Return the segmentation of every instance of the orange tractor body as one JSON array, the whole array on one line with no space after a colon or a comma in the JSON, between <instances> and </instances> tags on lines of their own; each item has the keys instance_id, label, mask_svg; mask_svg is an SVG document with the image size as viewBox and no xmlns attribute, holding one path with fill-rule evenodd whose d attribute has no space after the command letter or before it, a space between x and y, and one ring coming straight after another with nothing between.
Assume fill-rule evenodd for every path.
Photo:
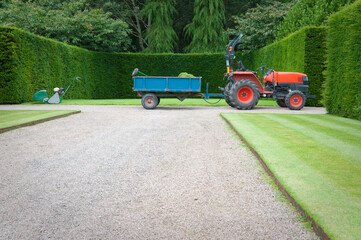
<instances>
[{"instance_id":1,"label":"orange tractor body","mask_svg":"<svg viewBox=\"0 0 361 240\"><path fill-rule=\"evenodd\" d=\"M309 86L308 82L308 78L306 74L294 72L280 72L270 69L265 73L266 65L256 69L263 72L263 80L258 76L257 72L246 69L241 61L238 62L238 69L233 72L233 65L235 57L234 51L236 45L243 35L241 34L228 45L227 52L225 55L227 68L227 73L225 74L228 78L228 83L224 89L224 97L227 103L232 107L244 110L251 109L255 107L261 97L275 98L278 105L282 107L287 107L292 110L298 110L302 109L306 102L307 98L315 97L308 94L308 90Z\"/></svg>"}]
</instances>

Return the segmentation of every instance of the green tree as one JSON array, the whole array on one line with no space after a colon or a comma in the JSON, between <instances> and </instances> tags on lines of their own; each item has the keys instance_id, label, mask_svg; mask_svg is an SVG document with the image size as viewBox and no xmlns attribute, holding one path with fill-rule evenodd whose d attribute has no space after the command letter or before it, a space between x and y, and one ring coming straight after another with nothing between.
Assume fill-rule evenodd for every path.
<instances>
[{"instance_id":1,"label":"green tree","mask_svg":"<svg viewBox=\"0 0 361 240\"><path fill-rule=\"evenodd\" d=\"M24 2L20 0L13 0L5 3L3 8L0 9L0 23L5 26L17 27L36 34L61 41L73 45L92 50L101 51L127 51L130 47L131 41L129 37L130 30L125 22L121 20L115 20L110 17L110 13L106 13L101 9L90 9L85 0L71 0L61 3L54 1L45 0L31 1Z\"/></svg>"},{"instance_id":2,"label":"green tree","mask_svg":"<svg viewBox=\"0 0 361 240\"><path fill-rule=\"evenodd\" d=\"M225 8L223 0L195 0L194 7L194 16L192 22L185 27L186 35L192 39L188 47L186 47L186 51L191 52L217 52L222 51L225 49L227 37L224 29L225 15Z\"/></svg>"},{"instance_id":3,"label":"green tree","mask_svg":"<svg viewBox=\"0 0 361 240\"><path fill-rule=\"evenodd\" d=\"M337 11L342 7L346 5L355 1L356 0L316 0L318 1L310 0L299 0L293 7L292 9L285 18L283 22L280 24L279 29L276 34L276 40L279 40L298 30L303 27L308 26L318 26L326 24L328 16Z\"/></svg>"},{"instance_id":4,"label":"green tree","mask_svg":"<svg viewBox=\"0 0 361 240\"><path fill-rule=\"evenodd\" d=\"M242 39L239 44L238 48L243 50L245 52L250 52L256 50L265 46L270 43L274 40L274 35L277 30L279 25L283 19L287 14L293 3L284 3L277 1L268 1L264 3L259 5L254 8L250 9L245 13L238 16L233 16L234 24L234 28L228 30L229 35L237 35L243 33L244 35Z\"/></svg>"},{"instance_id":5,"label":"green tree","mask_svg":"<svg viewBox=\"0 0 361 240\"><path fill-rule=\"evenodd\" d=\"M176 43L177 36L172 26L173 22L172 17L176 11L174 6L175 4L175 0L147 0L143 9L142 12L148 22L145 38L149 46L146 49L147 52L157 53L168 52L173 52L174 46Z\"/></svg>"},{"instance_id":6,"label":"green tree","mask_svg":"<svg viewBox=\"0 0 361 240\"><path fill-rule=\"evenodd\" d=\"M102 8L106 12L111 14L111 18L116 19L124 20L129 26L132 30L130 37L132 38L132 50L140 51L144 51L146 45L147 45L144 39L144 32L147 26L145 22L141 13L141 10L144 6L144 0L87 0L90 4L92 8Z\"/></svg>"}]
</instances>

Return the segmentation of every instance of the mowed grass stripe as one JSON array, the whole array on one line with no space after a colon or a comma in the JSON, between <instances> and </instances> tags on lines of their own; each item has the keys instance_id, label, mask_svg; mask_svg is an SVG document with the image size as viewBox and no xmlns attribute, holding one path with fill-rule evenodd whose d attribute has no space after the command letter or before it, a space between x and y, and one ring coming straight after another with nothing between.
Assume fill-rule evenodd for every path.
<instances>
[{"instance_id":1,"label":"mowed grass stripe","mask_svg":"<svg viewBox=\"0 0 361 240\"><path fill-rule=\"evenodd\" d=\"M311 138L304 132L297 130L297 125L290 126L284 121L285 125L281 124L275 119L270 119L269 114L221 114L227 118L240 133L261 156L277 178L290 194L304 209L324 230L331 238L336 238L357 239L361 232L361 222L358 220L361 215L361 198L360 177L361 173L355 161L350 160L350 157L334 149L326 147L315 139ZM287 119L289 115L278 115L275 117ZM341 158L346 161L340 161L335 158ZM327 119L330 116L324 115ZM307 126L307 121L304 127Z\"/></svg>"},{"instance_id":2,"label":"mowed grass stripe","mask_svg":"<svg viewBox=\"0 0 361 240\"><path fill-rule=\"evenodd\" d=\"M290 148L294 148L293 151L300 159L326 177L331 181L343 188L348 188L348 192L356 194L361 197L361 192L358 191L361 189L361 165L359 160L361 146L360 142L354 143L360 146L353 145L352 148L342 141L336 139L330 134L324 134L318 131L312 130L307 122L302 124L294 121L298 119L293 118L293 115L289 115L285 119L285 115L277 114L269 114L263 116L268 119L267 123L279 124L279 129L277 130L284 133L287 132L287 137L283 137L284 143L277 141L281 144ZM340 144L341 146L335 148L335 144ZM347 152L353 150L357 153ZM328 132L328 128L323 130Z\"/></svg>"},{"instance_id":3,"label":"mowed grass stripe","mask_svg":"<svg viewBox=\"0 0 361 240\"><path fill-rule=\"evenodd\" d=\"M23 118L24 117L30 116L30 118L33 114L34 113L30 110L0 110L0 122L12 121L13 120L18 120L19 117ZM50 112L49 110L48 112Z\"/></svg>"},{"instance_id":4,"label":"mowed grass stripe","mask_svg":"<svg viewBox=\"0 0 361 240\"><path fill-rule=\"evenodd\" d=\"M345 118L333 115L331 115L327 114L326 116L321 114L316 114L311 116L307 115L300 115L302 118L302 116L306 118L313 119L319 119L325 122L338 123L338 128L343 129L344 127L348 127L359 130L361 131L360 121L353 119Z\"/></svg>"},{"instance_id":5,"label":"mowed grass stripe","mask_svg":"<svg viewBox=\"0 0 361 240\"><path fill-rule=\"evenodd\" d=\"M70 110L0 110L0 129L2 129L33 122L58 116L64 115L76 112L78 111Z\"/></svg>"},{"instance_id":6,"label":"mowed grass stripe","mask_svg":"<svg viewBox=\"0 0 361 240\"><path fill-rule=\"evenodd\" d=\"M295 115L294 117L298 118L303 120L323 127L327 127L338 130L338 131L358 137L360 140L361 136L361 127L358 120L348 119L351 123L352 124L349 124L343 121L340 121L339 120L340 117L343 120L341 117L328 115L326 119L323 115L315 114L311 116L309 115ZM352 122L355 121L354 125Z\"/></svg>"},{"instance_id":7,"label":"mowed grass stripe","mask_svg":"<svg viewBox=\"0 0 361 240\"><path fill-rule=\"evenodd\" d=\"M321 150L330 151L329 147L333 149L339 153L347 155L353 159L361 169L360 162L361 164L361 131L354 130L353 134L348 134L342 131L337 130L338 123L330 124L327 126L325 126L324 122L321 118L317 123L310 121L306 118L301 118L295 115L290 115L286 118L277 113L272 115L263 116L293 130L297 131L301 134L305 135L309 138L315 139L318 142L323 144ZM340 159L345 159L348 157L343 157Z\"/></svg>"},{"instance_id":8,"label":"mowed grass stripe","mask_svg":"<svg viewBox=\"0 0 361 240\"><path fill-rule=\"evenodd\" d=\"M313 139L308 135L316 133L301 125L296 125L290 115L291 120L286 119L284 114L262 114L262 118L251 118L253 123L249 122L247 124L252 124L255 129L254 122L260 130L260 136L264 136L266 133L271 136L276 133L279 134L277 138L272 140L272 142L277 142L276 146L279 148L281 146L289 150L292 155L298 156L299 160L311 167L325 178L329 178L328 181L334 182L334 184L349 188L351 192L357 189L361 189L361 175L357 174L361 172L361 167L358 163L341 152L331 148L327 145L319 144L319 140L323 138ZM281 151L277 151L275 157L280 156ZM357 179L350 179L344 176L350 176ZM291 155L287 155L283 157L286 159ZM361 194L356 191L355 194ZM324 167L326 165L329 167Z\"/></svg>"}]
</instances>

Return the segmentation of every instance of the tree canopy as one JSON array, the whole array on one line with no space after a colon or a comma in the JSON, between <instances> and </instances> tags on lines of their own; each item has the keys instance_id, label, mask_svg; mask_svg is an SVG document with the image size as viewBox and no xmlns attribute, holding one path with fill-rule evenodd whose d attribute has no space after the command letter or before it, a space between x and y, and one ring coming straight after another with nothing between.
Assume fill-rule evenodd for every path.
<instances>
[{"instance_id":1,"label":"tree canopy","mask_svg":"<svg viewBox=\"0 0 361 240\"><path fill-rule=\"evenodd\" d=\"M173 28L173 23L172 16L176 11L174 5L176 0L147 0L142 12L147 20L148 18L148 24L145 39L149 45L146 49L147 52L157 53L168 52L173 52L174 46L176 42L177 36Z\"/></svg>"},{"instance_id":2,"label":"tree canopy","mask_svg":"<svg viewBox=\"0 0 361 240\"><path fill-rule=\"evenodd\" d=\"M192 22L185 27L186 33L192 39L189 45L186 50L190 52L213 52L222 51L225 49L226 41L226 36L224 27L225 19L225 9L224 5L223 0L195 0L194 7L194 16Z\"/></svg>"},{"instance_id":3,"label":"tree canopy","mask_svg":"<svg viewBox=\"0 0 361 240\"><path fill-rule=\"evenodd\" d=\"M274 35L277 30L279 25L287 14L293 3L283 3L279 1L268 1L261 5L258 5L254 8L248 9L247 12L238 16L233 16L234 27L227 30L230 35L237 35L242 32L244 35L238 47L240 49L247 53L261 48L267 44L272 43L275 38Z\"/></svg>"},{"instance_id":4,"label":"tree canopy","mask_svg":"<svg viewBox=\"0 0 361 240\"><path fill-rule=\"evenodd\" d=\"M129 38L130 30L127 23L119 19L112 19L109 13L105 13L102 9L90 8L86 0L56 1L38 0L40 1L29 1L13 0L4 3L0 11L0 23L5 26L17 27L30 32L46 37L54 39L73 45L92 50L101 51L117 52L122 51L128 51L131 46L131 39Z\"/></svg>"},{"instance_id":5,"label":"tree canopy","mask_svg":"<svg viewBox=\"0 0 361 240\"><path fill-rule=\"evenodd\" d=\"M30 32L91 50L115 52L128 51L156 53L165 52L215 52L224 51L227 43L233 35L244 34L239 46L246 51L253 51L282 38L304 26L326 24L327 18L330 14L339 10L342 6L355 0L254 0L78 0L2 0L0 4L0 25L18 27Z\"/></svg>"}]
</instances>

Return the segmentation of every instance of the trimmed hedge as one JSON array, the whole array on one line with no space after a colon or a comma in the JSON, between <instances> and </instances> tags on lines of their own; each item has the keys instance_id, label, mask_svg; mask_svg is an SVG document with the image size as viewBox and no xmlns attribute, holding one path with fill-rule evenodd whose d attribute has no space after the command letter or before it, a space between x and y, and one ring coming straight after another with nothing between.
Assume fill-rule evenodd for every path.
<instances>
[{"instance_id":1,"label":"trimmed hedge","mask_svg":"<svg viewBox=\"0 0 361 240\"><path fill-rule=\"evenodd\" d=\"M324 102L329 113L336 114L345 117L353 118L361 120L361 0L358 0L353 4L330 17L329 20L329 34L327 40L328 53L327 62L327 70L325 73L327 80L325 85Z\"/></svg>"},{"instance_id":2,"label":"trimmed hedge","mask_svg":"<svg viewBox=\"0 0 361 240\"><path fill-rule=\"evenodd\" d=\"M131 74L136 67L148 75L163 76L177 76L181 72L187 72L197 76L202 76L203 82L201 91L205 91L206 80L210 85L209 92L220 92L217 86L224 86L225 60L222 53L208 54L153 54L131 53L110 53L94 52L64 44L59 42L34 35L15 28L0 28L0 103L20 103L32 100L32 95L39 90L46 89L51 95L53 87L66 87L75 76L83 77L80 82L75 82L67 93L65 98L86 99L108 99L137 97L132 90L133 84ZM323 80L324 43L325 28L306 28L286 39L266 47L242 58L249 69L255 69L264 64L281 71L295 71L304 72L310 76L310 93L319 96L321 84ZM318 98L316 103L310 99L309 104L318 105Z\"/></svg>"},{"instance_id":3,"label":"trimmed hedge","mask_svg":"<svg viewBox=\"0 0 361 240\"><path fill-rule=\"evenodd\" d=\"M90 99L103 99L136 97L136 93L132 91L133 83L131 75L133 69L137 67L143 72L149 75L168 76L177 76L181 72L187 72L197 76L202 76L203 82L202 87L204 92L206 86L205 81L209 82L209 92L220 92L218 86L224 86L225 60L222 53L210 54L151 54L129 53L110 53L94 52L64 44L59 42L34 35L15 28L8 28L0 27L0 103L20 103L32 100L32 95L39 90L46 89L51 95L54 87L66 87L75 76L83 77L80 82L75 81L67 93L65 98Z\"/></svg>"},{"instance_id":4,"label":"trimmed hedge","mask_svg":"<svg viewBox=\"0 0 361 240\"><path fill-rule=\"evenodd\" d=\"M277 71L281 71L300 72L308 75L310 87L309 93L316 96L316 99L307 99L307 105L312 106L322 106L321 100L322 98L322 85L325 79L322 73L325 69L326 51L325 41L326 43L327 27L306 27L283 39L254 52L243 56L245 66L250 69L255 69L262 65L266 64L269 68L273 68Z\"/></svg>"}]
</instances>

